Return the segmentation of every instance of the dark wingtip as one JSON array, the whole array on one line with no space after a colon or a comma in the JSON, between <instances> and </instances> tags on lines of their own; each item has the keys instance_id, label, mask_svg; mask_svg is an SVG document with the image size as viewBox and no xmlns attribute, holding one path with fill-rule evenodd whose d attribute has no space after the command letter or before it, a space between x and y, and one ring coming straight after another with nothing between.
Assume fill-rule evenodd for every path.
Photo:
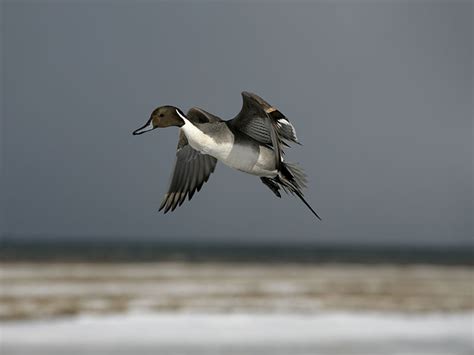
<instances>
[{"instance_id":1,"label":"dark wingtip","mask_svg":"<svg viewBox=\"0 0 474 355\"><path fill-rule=\"evenodd\" d=\"M158 210L158 212L162 211L166 204L167 198L168 198L168 194L166 194L162 201ZM166 213L165 211L164 213Z\"/></svg>"}]
</instances>

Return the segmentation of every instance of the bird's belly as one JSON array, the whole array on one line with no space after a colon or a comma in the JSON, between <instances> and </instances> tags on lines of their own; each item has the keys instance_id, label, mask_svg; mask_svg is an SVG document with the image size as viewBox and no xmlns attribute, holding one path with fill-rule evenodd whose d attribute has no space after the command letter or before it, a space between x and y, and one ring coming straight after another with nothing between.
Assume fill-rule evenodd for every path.
<instances>
[{"instance_id":1,"label":"bird's belly","mask_svg":"<svg viewBox=\"0 0 474 355\"><path fill-rule=\"evenodd\" d=\"M246 173L263 177L274 177L277 173L275 166L275 158L272 150L265 147L260 147L257 145L234 143L219 147L216 149L208 153L216 158L228 166Z\"/></svg>"},{"instance_id":2,"label":"bird's belly","mask_svg":"<svg viewBox=\"0 0 474 355\"><path fill-rule=\"evenodd\" d=\"M232 134L227 135L224 139L216 140L209 136L197 130L185 130L186 135L189 143L194 149L204 154L210 155L232 168L251 174L263 177L273 177L277 175L274 151L249 140L236 140Z\"/></svg>"}]
</instances>

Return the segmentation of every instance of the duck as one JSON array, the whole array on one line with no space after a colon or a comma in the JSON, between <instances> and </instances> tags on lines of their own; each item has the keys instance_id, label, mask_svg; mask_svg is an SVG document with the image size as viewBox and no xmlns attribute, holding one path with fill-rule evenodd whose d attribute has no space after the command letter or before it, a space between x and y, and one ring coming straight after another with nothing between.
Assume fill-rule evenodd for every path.
<instances>
[{"instance_id":1,"label":"duck","mask_svg":"<svg viewBox=\"0 0 474 355\"><path fill-rule=\"evenodd\" d=\"M317 219L322 219L304 198L303 189L306 188L307 178L302 168L284 159L284 150L292 143L301 145L297 138L295 129L286 116L259 96L253 93L243 91L242 96L242 106L240 111L233 119L225 120L198 107L192 107L186 114L180 109L174 106L166 105L155 108L144 125L132 132L133 135L140 135L160 128L179 127L179 134L174 168L168 190L161 203L159 210L164 212L173 211L185 201L186 197L190 200L199 191L215 170L218 161L236 170L259 177L263 184L267 186L277 197L281 199L281 190L297 197L303 202Z\"/></svg>"}]
</instances>

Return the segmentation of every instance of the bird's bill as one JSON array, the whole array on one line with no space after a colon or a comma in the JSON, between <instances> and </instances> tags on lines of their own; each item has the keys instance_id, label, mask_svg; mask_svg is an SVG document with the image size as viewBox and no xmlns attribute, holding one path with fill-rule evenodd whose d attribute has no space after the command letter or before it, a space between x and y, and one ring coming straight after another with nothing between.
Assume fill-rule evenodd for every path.
<instances>
[{"instance_id":1,"label":"bird's bill","mask_svg":"<svg viewBox=\"0 0 474 355\"><path fill-rule=\"evenodd\" d=\"M139 135L150 131L156 128L155 126L154 128L151 122L151 119L150 119L141 127L135 130L132 134L135 135Z\"/></svg>"}]
</instances>

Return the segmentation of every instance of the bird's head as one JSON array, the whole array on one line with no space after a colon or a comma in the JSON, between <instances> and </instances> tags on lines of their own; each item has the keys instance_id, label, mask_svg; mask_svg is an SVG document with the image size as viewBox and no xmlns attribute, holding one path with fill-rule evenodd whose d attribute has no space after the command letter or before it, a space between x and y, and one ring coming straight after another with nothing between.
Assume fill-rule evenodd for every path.
<instances>
[{"instance_id":1,"label":"bird's head","mask_svg":"<svg viewBox=\"0 0 474 355\"><path fill-rule=\"evenodd\" d=\"M184 118L186 117L182 111L178 108L173 106L162 106L157 108L151 113L150 117L146 123L141 127L133 131L133 135L139 135L153 130L157 128L163 128L173 126L182 127L185 123Z\"/></svg>"}]
</instances>

